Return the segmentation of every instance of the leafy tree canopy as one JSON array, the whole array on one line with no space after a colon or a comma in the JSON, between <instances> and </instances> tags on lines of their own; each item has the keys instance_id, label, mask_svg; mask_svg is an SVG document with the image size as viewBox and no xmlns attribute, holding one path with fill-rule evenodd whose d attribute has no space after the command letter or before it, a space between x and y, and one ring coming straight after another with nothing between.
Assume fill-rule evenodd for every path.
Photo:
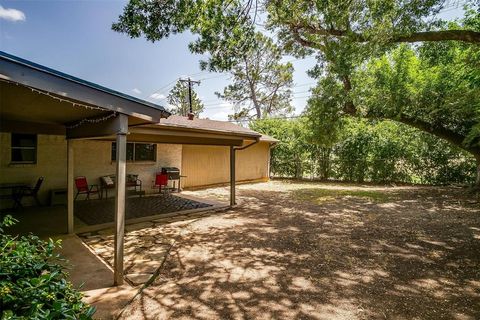
<instances>
[{"instance_id":1,"label":"leafy tree canopy","mask_svg":"<svg viewBox=\"0 0 480 320\"><path fill-rule=\"evenodd\" d=\"M233 83L224 88L222 93L216 92L217 96L234 104L235 113L229 117L236 120L256 118L259 119L268 116L277 115L285 115L292 111L291 100L291 87L293 84L293 67L291 63L281 63L282 53L278 46L275 45L272 40L257 32L255 42L259 45L245 53L240 63L234 66L231 71L233 79Z\"/></svg>"},{"instance_id":2,"label":"leafy tree canopy","mask_svg":"<svg viewBox=\"0 0 480 320\"><path fill-rule=\"evenodd\" d=\"M458 40L473 43L480 43L480 34L478 26L446 26L436 15L450 3L444 0L394 1L366 1L359 0L345 1L325 0L313 2L305 0L267 0L262 2L250 0L167 0L163 1L143 0L130 0L116 23L112 26L114 30L126 33L133 37L145 36L149 41L157 41L177 33L188 31L200 37L189 46L193 53L210 53L210 60L201 65L212 70L227 70L238 62L244 52L255 45L255 24L263 24L271 31L276 32L280 41L286 49L301 55L320 51L330 62L339 49L347 53L364 53L379 49L387 50L392 43L399 42ZM478 1L470 1L472 6L478 5Z\"/></svg>"},{"instance_id":3,"label":"leafy tree canopy","mask_svg":"<svg viewBox=\"0 0 480 320\"><path fill-rule=\"evenodd\" d=\"M335 118L346 116L362 116L399 121L442 138L474 155L478 164L477 186L480 186L480 156L478 110L475 98L478 93L478 75L472 68L479 70L480 26L479 0L466 1L470 9L460 23L446 22L438 18L438 14L451 3L445 0L392 1L384 0L368 1L358 0L346 1L324 0L314 2L303 0L230 1L212 0L168 0L164 1L130 0L113 29L135 37L144 36L153 42L179 32L189 31L199 37L189 46L193 53L209 54L209 59L201 63L202 68L214 71L224 71L240 64L244 54L259 46L255 36L257 23L276 35L279 44L285 52L299 56L316 55L319 64L309 73L320 81L314 92L323 97L310 103L318 108L309 112L313 115L328 114ZM401 43L420 43L422 45L400 46ZM331 127L336 122L328 120Z\"/></svg>"}]
</instances>

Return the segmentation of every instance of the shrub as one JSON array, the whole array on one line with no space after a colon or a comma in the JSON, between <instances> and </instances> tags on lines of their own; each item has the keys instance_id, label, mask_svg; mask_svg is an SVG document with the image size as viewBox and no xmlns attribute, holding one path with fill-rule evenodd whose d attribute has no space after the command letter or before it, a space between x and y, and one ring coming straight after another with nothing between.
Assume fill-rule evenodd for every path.
<instances>
[{"instance_id":1,"label":"shrub","mask_svg":"<svg viewBox=\"0 0 480 320\"><path fill-rule=\"evenodd\" d=\"M60 246L60 240L56 241L50 240L44 241L33 235L13 237L5 233L4 228L15 223L15 219L8 216L0 222L0 307L2 320L11 319L91 319L95 309L81 301L82 294L74 289L71 283L65 279L67 275L63 266L59 264L60 260L58 254L54 253L54 249Z\"/></svg>"}]
</instances>

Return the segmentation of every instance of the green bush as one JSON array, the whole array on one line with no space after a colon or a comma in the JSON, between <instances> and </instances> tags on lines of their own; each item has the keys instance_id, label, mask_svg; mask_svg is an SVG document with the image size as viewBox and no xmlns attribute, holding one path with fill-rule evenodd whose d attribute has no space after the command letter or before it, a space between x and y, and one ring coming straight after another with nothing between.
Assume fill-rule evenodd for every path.
<instances>
[{"instance_id":1,"label":"green bush","mask_svg":"<svg viewBox=\"0 0 480 320\"><path fill-rule=\"evenodd\" d=\"M60 263L60 258L53 250L60 245L60 241L44 241L33 235L13 237L5 233L4 228L14 224L15 220L8 215L0 224L0 308L2 320L11 319L91 319L95 309L81 301L82 294L75 290L70 282L65 279L67 275Z\"/></svg>"},{"instance_id":2,"label":"green bush","mask_svg":"<svg viewBox=\"0 0 480 320\"><path fill-rule=\"evenodd\" d=\"M304 120L261 119L251 124L251 129L273 136L281 141L271 151L271 174L276 177L306 177L356 182L373 182L377 183L396 182L430 184L471 183L475 182L475 159L464 151L449 144L444 140L401 124L390 121L369 121L357 119L343 120L340 131L332 136L328 132L324 134L323 141L319 138L312 139ZM313 143L318 139L322 143Z\"/></svg>"}]
</instances>

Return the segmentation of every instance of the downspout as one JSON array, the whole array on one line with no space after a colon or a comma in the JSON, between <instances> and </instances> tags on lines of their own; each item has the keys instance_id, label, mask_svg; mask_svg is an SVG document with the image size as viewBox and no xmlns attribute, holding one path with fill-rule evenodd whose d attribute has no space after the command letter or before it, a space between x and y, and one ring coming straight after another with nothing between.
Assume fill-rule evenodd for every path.
<instances>
[{"instance_id":1,"label":"downspout","mask_svg":"<svg viewBox=\"0 0 480 320\"><path fill-rule=\"evenodd\" d=\"M232 207L236 205L236 174L235 170L236 162L235 158L236 158L235 154L237 150L244 150L260 142L260 137L256 137L254 142L247 145L241 147L237 147L231 146L230 149L230 206L233 206Z\"/></svg>"},{"instance_id":2,"label":"downspout","mask_svg":"<svg viewBox=\"0 0 480 320\"><path fill-rule=\"evenodd\" d=\"M237 150L244 150L260 142L260 138L258 137L256 137L256 139L253 143L240 147L234 147L235 152Z\"/></svg>"}]
</instances>

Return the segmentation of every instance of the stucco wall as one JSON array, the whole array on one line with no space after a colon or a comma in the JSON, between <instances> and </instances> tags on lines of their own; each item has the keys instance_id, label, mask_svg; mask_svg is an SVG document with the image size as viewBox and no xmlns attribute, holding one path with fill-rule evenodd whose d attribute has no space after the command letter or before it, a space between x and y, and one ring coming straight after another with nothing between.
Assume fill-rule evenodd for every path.
<instances>
[{"instance_id":1,"label":"stucco wall","mask_svg":"<svg viewBox=\"0 0 480 320\"><path fill-rule=\"evenodd\" d=\"M230 177L229 162L229 147L215 146L204 146L184 145L183 148L182 174L187 176L184 181L183 187L193 187L217 184L225 183L229 182ZM269 143L265 142L261 142L244 150L236 151L236 181L257 180L262 179L267 180L269 176Z\"/></svg>"},{"instance_id":2,"label":"stucco wall","mask_svg":"<svg viewBox=\"0 0 480 320\"><path fill-rule=\"evenodd\" d=\"M11 134L1 132L0 137L0 183L27 183L33 185L38 178L42 175L45 179L39 193L39 197L43 203L48 204L50 190L57 188L66 188L67 162L67 143L64 136L50 135L38 135L37 141L37 164L10 165L11 159ZM99 176L115 173L115 162L111 161L111 142L107 141L80 140L73 141L74 149L74 176L86 176L89 184L99 184ZM143 183L144 190L148 193L157 191L151 188L155 173L163 166L173 166L181 168L182 164L182 145L164 144L157 144L157 162L127 162L127 173L138 174ZM0 208L11 206L11 200L0 200ZM31 199L25 199L23 203L27 205L32 203Z\"/></svg>"},{"instance_id":3,"label":"stucco wall","mask_svg":"<svg viewBox=\"0 0 480 320\"><path fill-rule=\"evenodd\" d=\"M116 173L116 162L111 160L111 142L105 141L78 140L74 142L74 172L75 176L86 176L89 184L100 184L99 177ZM155 173L160 171L161 167L170 166L181 168L182 164L182 145L168 144L157 144L157 151L156 162L127 162L127 173L138 174L140 180L142 180L144 190L148 193L156 191L151 188L155 178ZM109 196L114 194L110 191Z\"/></svg>"},{"instance_id":4,"label":"stucco wall","mask_svg":"<svg viewBox=\"0 0 480 320\"><path fill-rule=\"evenodd\" d=\"M40 176L46 177L39 193L41 201L46 203L48 196L48 190L55 188L61 188L66 186L66 166L67 156L66 141L64 136L52 135L38 135L37 140L37 164L11 164L11 134L2 132L0 134L0 183L27 183L33 185ZM11 202L4 200L0 204L1 207L9 206ZM31 199L25 199L26 206Z\"/></svg>"}]
</instances>

